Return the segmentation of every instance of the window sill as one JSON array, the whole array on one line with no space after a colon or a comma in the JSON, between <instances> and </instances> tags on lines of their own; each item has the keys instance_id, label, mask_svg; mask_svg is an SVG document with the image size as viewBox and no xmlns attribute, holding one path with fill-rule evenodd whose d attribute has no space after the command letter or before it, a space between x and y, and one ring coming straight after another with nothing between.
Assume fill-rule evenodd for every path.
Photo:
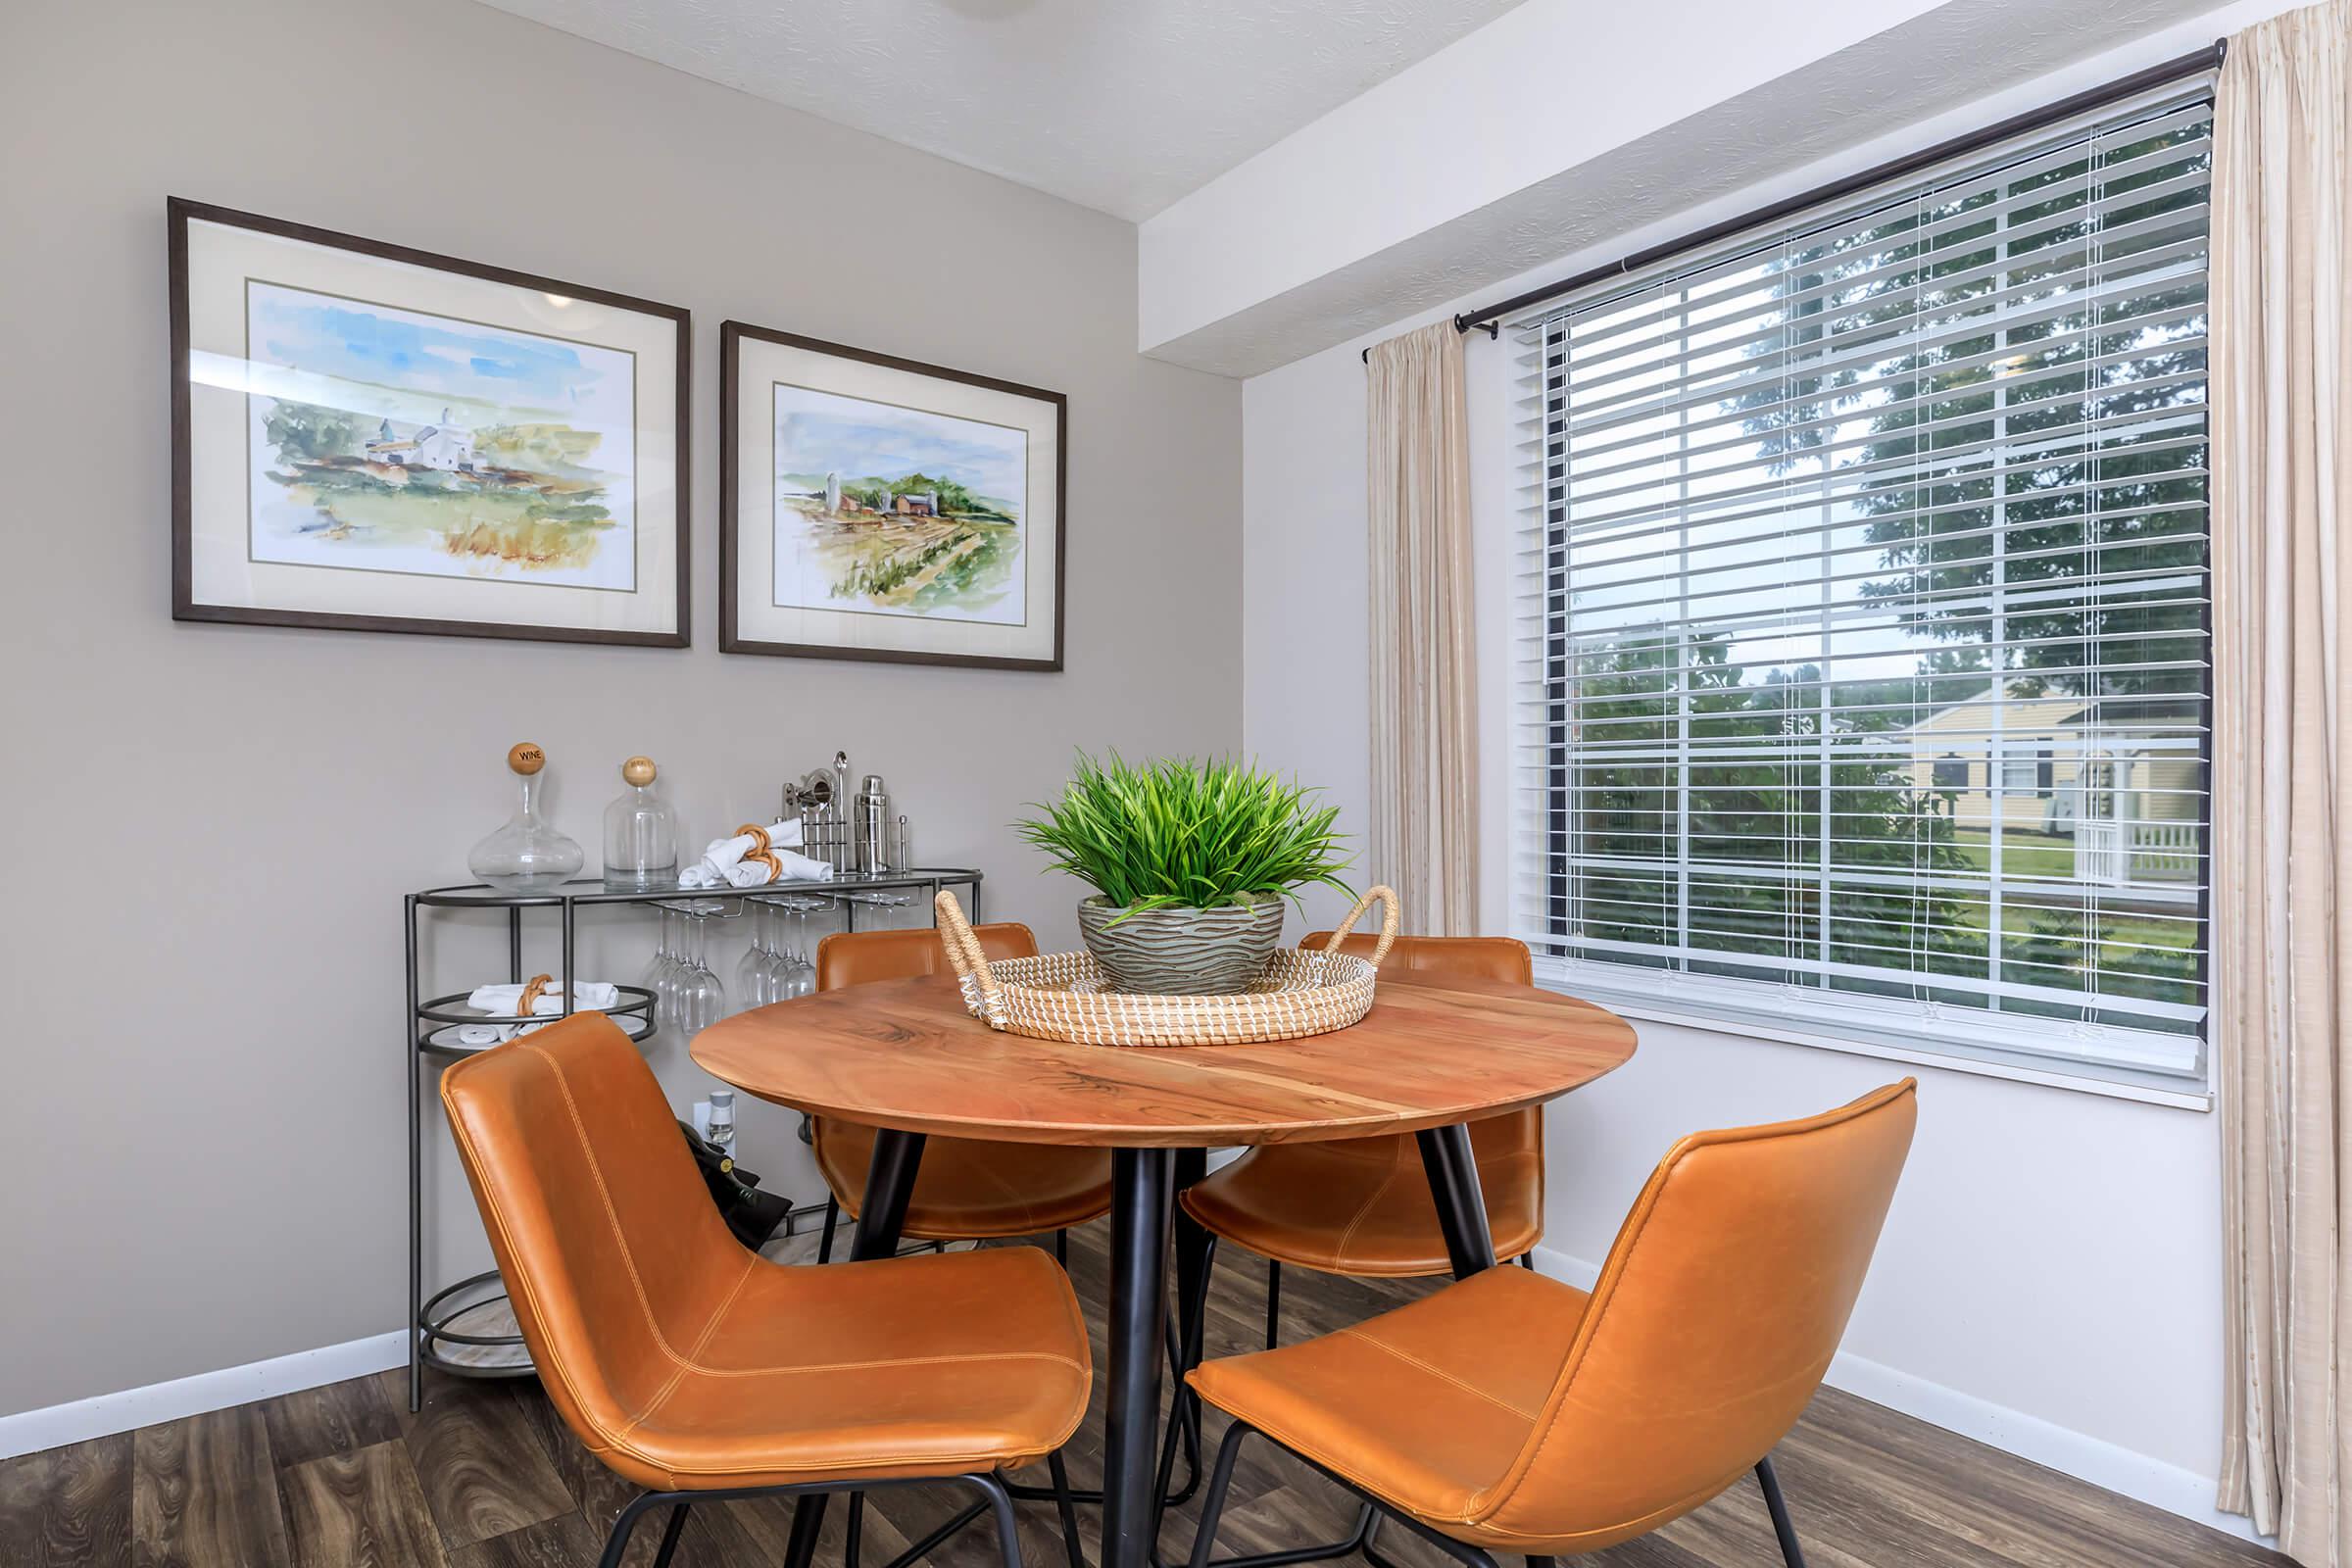
<instances>
[{"instance_id":1,"label":"window sill","mask_svg":"<svg viewBox=\"0 0 2352 1568\"><path fill-rule=\"evenodd\" d=\"M2184 1087L2180 1089L2061 1072L1936 1051L1919 1046L1817 1034L1749 1020L1717 1017L1677 1010L1668 1005L1642 1004L1620 996L1595 1001L1623 1017L1717 1034L1810 1048L2198 1112L2211 1112L2215 1100L2210 1090ZM1578 995L1574 988L1540 978L1538 984L1564 995Z\"/></svg>"}]
</instances>

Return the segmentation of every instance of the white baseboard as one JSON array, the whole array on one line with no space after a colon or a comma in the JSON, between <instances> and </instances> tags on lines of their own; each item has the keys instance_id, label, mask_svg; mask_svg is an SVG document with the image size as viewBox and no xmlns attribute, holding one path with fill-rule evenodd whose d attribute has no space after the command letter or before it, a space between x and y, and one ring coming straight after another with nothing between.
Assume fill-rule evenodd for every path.
<instances>
[{"instance_id":1,"label":"white baseboard","mask_svg":"<svg viewBox=\"0 0 2352 1568\"><path fill-rule=\"evenodd\" d=\"M409 1352L407 1335L395 1332L0 1417L0 1460L405 1366Z\"/></svg>"},{"instance_id":2,"label":"white baseboard","mask_svg":"<svg viewBox=\"0 0 2352 1568\"><path fill-rule=\"evenodd\" d=\"M1839 1352L1824 1381L1839 1390L2093 1485L2241 1539L2272 1544L2270 1539L2256 1535L2250 1520L2216 1509L2216 1480L2170 1463L1849 1353ZM1543 1272L1585 1289L1597 1279L1598 1265L1539 1245L1535 1258Z\"/></svg>"}]
</instances>

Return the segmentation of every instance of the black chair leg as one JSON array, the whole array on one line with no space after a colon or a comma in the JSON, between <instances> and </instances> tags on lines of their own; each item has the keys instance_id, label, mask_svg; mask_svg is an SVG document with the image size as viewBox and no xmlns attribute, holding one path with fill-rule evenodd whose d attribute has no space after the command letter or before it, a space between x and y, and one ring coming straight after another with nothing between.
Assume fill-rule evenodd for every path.
<instances>
[{"instance_id":1,"label":"black chair leg","mask_svg":"<svg viewBox=\"0 0 2352 1568\"><path fill-rule=\"evenodd\" d=\"M844 1557L847 1568L859 1568L865 1494L858 1492L851 1494L845 1525L845 1543Z\"/></svg>"},{"instance_id":2,"label":"black chair leg","mask_svg":"<svg viewBox=\"0 0 2352 1568\"><path fill-rule=\"evenodd\" d=\"M1547 1555L1530 1555L1525 1560L1529 1568L1556 1568L1556 1562L1554 1557Z\"/></svg>"},{"instance_id":3,"label":"black chair leg","mask_svg":"<svg viewBox=\"0 0 2352 1568\"><path fill-rule=\"evenodd\" d=\"M1048 1458L1055 1503L1070 1568L1087 1568L1065 1463L1061 1450L1055 1449Z\"/></svg>"},{"instance_id":4,"label":"black chair leg","mask_svg":"<svg viewBox=\"0 0 2352 1568\"><path fill-rule=\"evenodd\" d=\"M1001 1482L992 1476L974 1474L964 1478L985 1494L994 1514L1004 1568L1023 1568L1012 1500Z\"/></svg>"},{"instance_id":5,"label":"black chair leg","mask_svg":"<svg viewBox=\"0 0 2352 1568\"><path fill-rule=\"evenodd\" d=\"M1265 1348L1270 1349L1277 1348L1279 1342L1282 1266L1278 1260L1269 1259L1267 1281L1267 1300L1265 1330Z\"/></svg>"},{"instance_id":6,"label":"black chair leg","mask_svg":"<svg viewBox=\"0 0 2352 1568\"><path fill-rule=\"evenodd\" d=\"M1533 1260L1532 1250L1520 1254L1517 1260L1522 1267L1531 1272L1536 1271L1536 1266ZM1530 1559L1531 1562L1542 1562L1548 1563L1549 1559Z\"/></svg>"},{"instance_id":7,"label":"black chair leg","mask_svg":"<svg viewBox=\"0 0 2352 1568\"><path fill-rule=\"evenodd\" d=\"M1240 1444L1250 1429L1237 1420L1230 1425L1220 1446L1201 1509L1200 1522L1190 1559L1190 1568L1206 1568L1216 1530L1231 1482Z\"/></svg>"},{"instance_id":8,"label":"black chair leg","mask_svg":"<svg viewBox=\"0 0 2352 1568\"><path fill-rule=\"evenodd\" d=\"M689 1504L681 1502L674 1505L653 1563L653 1568L668 1568L687 1519Z\"/></svg>"},{"instance_id":9,"label":"black chair leg","mask_svg":"<svg viewBox=\"0 0 2352 1568\"><path fill-rule=\"evenodd\" d=\"M1395 1560L1378 1551L1377 1542L1380 1526L1386 1516L1367 1502L1360 1507L1356 1530L1361 1542L1357 1551L1372 1568L1401 1568Z\"/></svg>"},{"instance_id":10,"label":"black chair leg","mask_svg":"<svg viewBox=\"0 0 2352 1568\"><path fill-rule=\"evenodd\" d=\"M1755 1466L1755 1471L1775 1531L1787 1568L1805 1568L1804 1558L1769 1454Z\"/></svg>"},{"instance_id":11,"label":"black chair leg","mask_svg":"<svg viewBox=\"0 0 2352 1568\"><path fill-rule=\"evenodd\" d=\"M818 1544L827 1497L822 1494L801 1495L796 1504L793 1522L788 1540L783 1568L808 1568ZM617 1566L618 1559L616 1555L612 1562Z\"/></svg>"},{"instance_id":12,"label":"black chair leg","mask_svg":"<svg viewBox=\"0 0 2352 1568\"><path fill-rule=\"evenodd\" d=\"M644 1494L633 1499L617 1516L611 1530L599 1563L599 1568L618 1568L640 1517L652 1505L653 1494Z\"/></svg>"},{"instance_id":13,"label":"black chair leg","mask_svg":"<svg viewBox=\"0 0 2352 1568\"><path fill-rule=\"evenodd\" d=\"M840 1211L838 1197L829 1195L826 1201L817 1262L821 1265L830 1262L834 1248Z\"/></svg>"},{"instance_id":14,"label":"black chair leg","mask_svg":"<svg viewBox=\"0 0 2352 1568\"><path fill-rule=\"evenodd\" d=\"M1066 1269L1068 1257L1068 1232L1066 1228L1055 1230L1054 1250L1056 1261Z\"/></svg>"}]
</instances>

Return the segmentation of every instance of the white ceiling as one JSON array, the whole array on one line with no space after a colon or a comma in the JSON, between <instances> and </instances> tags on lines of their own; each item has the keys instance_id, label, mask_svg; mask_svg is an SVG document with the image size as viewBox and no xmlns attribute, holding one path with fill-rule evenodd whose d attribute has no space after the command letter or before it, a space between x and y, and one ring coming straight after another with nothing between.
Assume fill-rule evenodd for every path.
<instances>
[{"instance_id":1,"label":"white ceiling","mask_svg":"<svg viewBox=\"0 0 2352 1568\"><path fill-rule=\"evenodd\" d=\"M1511 9L1519 0L485 0L498 8L1132 220L1141 220L1359 93Z\"/></svg>"}]
</instances>

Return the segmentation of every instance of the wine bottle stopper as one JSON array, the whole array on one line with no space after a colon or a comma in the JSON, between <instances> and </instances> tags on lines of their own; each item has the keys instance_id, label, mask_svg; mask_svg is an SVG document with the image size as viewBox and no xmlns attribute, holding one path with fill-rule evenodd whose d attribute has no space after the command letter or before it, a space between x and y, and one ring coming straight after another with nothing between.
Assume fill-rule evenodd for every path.
<instances>
[{"instance_id":1,"label":"wine bottle stopper","mask_svg":"<svg viewBox=\"0 0 2352 1568\"><path fill-rule=\"evenodd\" d=\"M641 787L651 784L657 776L657 767L652 759L641 754L627 759L622 765L621 770L624 781L633 786Z\"/></svg>"},{"instance_id":2,"label":"wine bottle stopper","mask_svg":"<svg viewBox=\"0 0 2352 1568\"><path fill-rule=\"evenodd\" d=\"M515 774L527 776L535 774L544 767L546 760L543 750L535 743L521 742L512 747L508 755L508 765Z\"/></svg>"}]
</instances>

